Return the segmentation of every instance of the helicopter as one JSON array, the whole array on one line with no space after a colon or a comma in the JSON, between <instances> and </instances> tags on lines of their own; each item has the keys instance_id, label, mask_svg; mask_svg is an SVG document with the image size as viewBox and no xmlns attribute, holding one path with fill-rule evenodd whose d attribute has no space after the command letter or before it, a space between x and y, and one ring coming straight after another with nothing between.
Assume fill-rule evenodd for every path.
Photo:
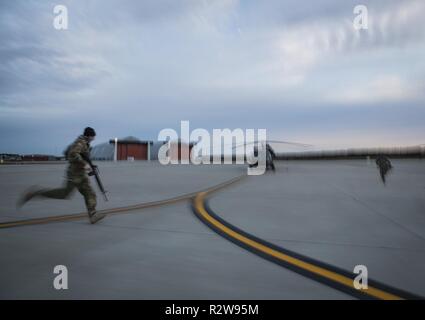
<instances>
[{"instance_id":1,"label":"helicopter","mask_svg":"<svg viewBox=\"0 0 425 320\"><path fill-rule=\"evenodd\" d=\"M273 160L277 158L276 154L274 150L270 145L270 143L283 144L288 145L305 148L314 147L314 145L296 142L287 141L283 140L257 140L248 142L234 146L232 149L234 150L239 148L244 147L244 155L245 159L248 163L250 168L254 168L258 166L259 150L265 150L266 171L271 169L274 173L276 171L275 166ZM252 146L252 150L247 150L246 146ZM285 167L286 171L289 169Z\"/></svg>"}]
</instances>

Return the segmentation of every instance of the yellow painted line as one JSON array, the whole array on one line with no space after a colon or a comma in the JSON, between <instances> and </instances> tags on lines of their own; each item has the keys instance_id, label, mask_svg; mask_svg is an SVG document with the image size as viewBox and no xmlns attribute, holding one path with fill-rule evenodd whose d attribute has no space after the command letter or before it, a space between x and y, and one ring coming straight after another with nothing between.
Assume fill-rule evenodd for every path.
<instances>
[{"instance_id":1,"label":"yellow painted line","mask_svg":"<svg viewBox=\"0 0 425 320\"><path fill-rule=\"evenodd\" d=\"M83 219L88 217L87 213L75 213L77 214L72 214L38 218L22 220L0 223L0 229L5 228L34 225L44 224L56 222L61 222L78 220ZM197 192L190 193L167 199L163 200L155 201L133 205L124 207L101 210L97 211L105 214L110 215L126 214L132 211L141 209L169 204L185 200L191 199L199 193ZM203 192L213 192L217 190L225 187L241 179L244 176L240 176L227 181L226 181L215 186L211 187Z\"/></svg>"},{"instance_id":2,"label":"yellow painted line","mask_svg":"<svg viewBox=\"0 0 425 320\"><path fill-rule=\"evenodd\" d=\"M202 216L206 220L217 228L231 237L249 246L280 260L328 279L356 290L354 287L352 279L340 274L301 260L282 253L269 247L248 238L240 234L229 228L213 217L206 211L204 204L205 198L208 192L200 192L194 200L194 204L195 208ZM373 287L368 286L368 289L359 289L359 291L379 299L388 300L403 300L403 298Z\"/></svg>"}]
</instances>

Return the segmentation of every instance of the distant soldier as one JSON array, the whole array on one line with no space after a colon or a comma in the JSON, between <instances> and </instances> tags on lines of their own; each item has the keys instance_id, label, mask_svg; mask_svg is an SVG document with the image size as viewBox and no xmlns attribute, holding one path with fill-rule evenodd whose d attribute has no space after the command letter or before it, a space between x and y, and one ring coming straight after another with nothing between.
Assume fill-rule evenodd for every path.
<instances>
[{"instance_id":1,"label":"distant soldier","mask_svg":"<svg viewBox=\"0 0 425 320\"><path fill-rule=\"evenodd\" d=\"M267 143L266 146L266 169L269 170L269 169L273 170L274 173L275 171L274 159L276 158L276 155L272 147Z\"/></svg>"},{"instance_id":2,"label":"distant soldier","mask_svg":"<svg viewBox=\"0 0 425 320\"><path fill-rule=\"evenodd\" d=\"M275 173L275 169L274 160L276 157L276 155L272 147L267 143L266 146L266 170L273 170ZM254 146L254 150L253 155L256 157L258 157L258 147L256 146ZM250 168L257 167L258 167L258 161L254 163L249 165Z\"/></svg>"},{"instance_id":3,"label":"distant soldier","mask_svg":"<svg viewBox=\"0 0 425 320\"><path fill-rule=\"evenodd\" d=\"M40 197L58 199L67 199L73 192L76 188L83 195L88 212L89 218L92 224L93 224L105 217L104 213L96 212L96 194L91 187L89 181L86 169L90 158L89 152L90 148L90 142L94 140L96 134L93 128L87 127L84 131L83 135L81 135L66 149L65 154L69 163L66 174L66 179L62 188L32 190L23 195L18 204L20 207L30 200L36 197Z\"/></svg>"},{"instance_id":4,"label":"distant soldier","mask_svg":"<svg viewBox=\"0 0 425 320\"><path fill-rule=\"evenodd\" d=\"M378 155L376 159L376 163L380 171L380 175L382 180L385 185L386 182L386 176L391 169L392 169L392 165L390 161L386 156L382 155Z\"/></svg>"}]
</instances>

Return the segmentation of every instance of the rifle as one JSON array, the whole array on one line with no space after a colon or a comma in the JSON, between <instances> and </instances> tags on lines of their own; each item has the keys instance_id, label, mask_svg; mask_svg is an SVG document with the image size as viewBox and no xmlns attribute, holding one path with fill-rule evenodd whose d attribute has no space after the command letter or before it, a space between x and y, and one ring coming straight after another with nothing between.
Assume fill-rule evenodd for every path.
<instances>
[{"instance_id":1,"label":"rifle","mask_svg":"<svg viewBox=\"0 0 425 320\"><path fill-rule=\"evenodd\" d=\"M106 195L106 192L104 188L100 178L99 171L98 167L91 162L90 158L85 155L82 155L82 158L88 163L91 168L92 171L87 174L90 176L94 176L96 180L98 186L106 202L108 199Z\"/></svg>"}]
</instances>

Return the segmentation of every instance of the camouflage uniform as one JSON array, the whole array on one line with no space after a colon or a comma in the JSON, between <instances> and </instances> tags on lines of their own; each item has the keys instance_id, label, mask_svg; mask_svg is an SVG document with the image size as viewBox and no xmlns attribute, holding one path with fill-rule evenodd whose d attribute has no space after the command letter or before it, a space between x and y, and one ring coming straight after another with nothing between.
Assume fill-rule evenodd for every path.
<instances>
[{"instance_id":1,"label":"camouflage uniform","mask_svg":"<svg viewBox=\"0 0 425 320\"><path fill-rule=\"evenodd\" d=\"M90 186L89 179L85 168L87 163L83 158L84 157L89 158L89 142L85 136L81 135L69 146L65 152L69 162L66 175L66 180L63 187L54 189L45 190L41 190L34 193L33 196L57 199L67 199L74 191L76 189L83 195L87 209L90 215L95 212L97 203L96 198L96 194Z\"/></svg>"}]
</instances>

